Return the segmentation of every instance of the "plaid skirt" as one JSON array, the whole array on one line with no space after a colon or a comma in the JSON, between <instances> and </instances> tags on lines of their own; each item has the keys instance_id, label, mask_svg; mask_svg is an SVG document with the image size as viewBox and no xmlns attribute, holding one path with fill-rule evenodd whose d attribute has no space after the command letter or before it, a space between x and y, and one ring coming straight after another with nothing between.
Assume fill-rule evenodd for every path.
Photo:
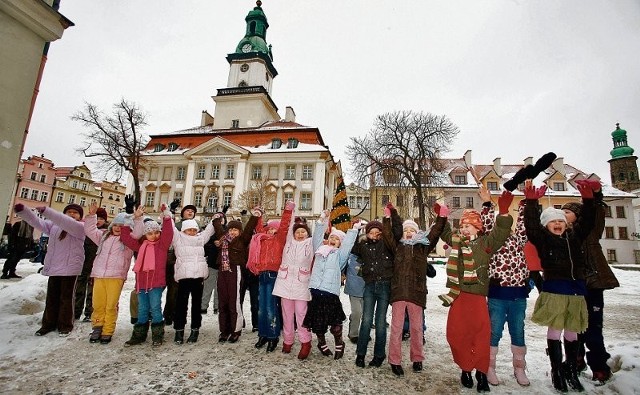
<instances>
[{"instance_id":1,"label":"plaid skirt","mask_svg":"<svg viewBox=\"0 0 640 395\"><path fill-rule=\"evenodd\" d=\"M538 298L531 318L534 323L552 328L558 330L566 330L578 333L582 333L587 329L588 323L588 314L586 302L584 296L580 295L565 295L546 292L542 292Z\"/></svg>"},{"instance_id":2,"label":"plaid skirt","mask_svg":"<svg viewBox=\"0 0 640 395\"><path fill-rule=\"evenodd\" d=\"M336 325L342 325L346 318L339 296L331 293L322 291L315 289L310 289L312 298L308 303L308 307L306 315L302 325L307 328L312 332L318 334L322 334L326 333L328 327Z\"/></svg>"}]
</instances>

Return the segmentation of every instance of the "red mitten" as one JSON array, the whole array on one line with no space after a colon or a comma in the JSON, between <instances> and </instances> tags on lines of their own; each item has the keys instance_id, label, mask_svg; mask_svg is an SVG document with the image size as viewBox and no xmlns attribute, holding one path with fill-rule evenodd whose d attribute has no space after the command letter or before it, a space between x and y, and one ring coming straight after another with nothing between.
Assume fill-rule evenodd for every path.
<instances>
[{"instance_id":1,"label":"red mitten","mask_svg":"<svg viewBox=\"0 0 640 395\"><path fill-rule=\"evenodd\" d=\"M577 182L577 188L580 193L582 198L585 199L591 199L594 197L593 193L593 189L586 183L584 182L586 180L581 180L579 181L583 181L583 182Z\"/></svg>"},{"instance_id":2,"label":"red mitten","mask_svg":"<svg viewBox=\"0 0 640 395\"><path fill-rule=\"evenodd\" d=\"M523 192L526 199L534 199L532 200L538 199L538 197L536 192L536 188L531 184L531 185L526 184L524 189Z\"/></svg>"},{"instance_id":3,"label":"red mitten","mask_svg":"<svg viewBox=\"0 0 640 395\"><path fill-rule=\"evenodd\" d=\"M508 214L509 210L509 208L512 202L514 197L512 193L508 191L504 191L498 199L499 214Z\"/></svg>"},{"instance_id":4,"label":"red mitten","mask_svg":"<svg viewBox=\"0 0 640 395\"><path fill-rule=\"evenodd\" d=\"M15 203L14 210L17 213L23 211L25 207L24 204L20 203L16 204Z\"/></svg>"},{"instance_id":5,"label":"red mitten","mask_svg":"<svg viewBox=\"0 0 640 395\"><path fill-rule=\"evenodd\" d=\"M438 214L439 217L445 217L445 218L449 216L450 211L447 205L445 204L440 205L436 203L439 207Z\"/></svg>"},{"instance_id":6,"label":"red mitten","mask_svg":"<svg viewBox=\"0 0 640 395\"><path fill-rule=\"evenodd\" d=\"M536 199L540 199L541 198L545 195L547 188L547 186L545 185L540 186L542 187L536 188L536 192L537 196Z\"/></svg>"}]
</instances>

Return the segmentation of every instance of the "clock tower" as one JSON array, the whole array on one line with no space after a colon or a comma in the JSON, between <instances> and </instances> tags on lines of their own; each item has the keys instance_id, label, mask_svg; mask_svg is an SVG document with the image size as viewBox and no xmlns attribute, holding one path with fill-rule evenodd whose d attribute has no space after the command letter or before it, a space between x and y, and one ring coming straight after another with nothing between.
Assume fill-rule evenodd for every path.
<instances>
[{"instance_id":1,"label":"clock tower","mask_svg":"<svg viewBox=\"0 0 640 395\"><path fill-rule=\"evenodd\" d=\"M273 79L277 76L277 71L272 63L273 59L271 47L266 41L266 34L269 27L266 16L261 8L262 2L258 0L255 7L245 17L246 27L245 36L241 39L236 47L235 52L228 54L226 58L230 66L229 74L226 88L217 90L217 95L213 97L216 104L214 119L214 129L245 128L257 127L265 122L279 120L278 109L271 97Z\"/></svg>"},{"instance_id":2,"label":"clock tower","mask_svg":"<svg viewBox=\"0 0 640 395\"><path fill-rule=\"evenodd\" d=\"M616 129L611 133L614 147L610 152L611 158L608 162L610 163L610 167L611 181L614 187L626 192L630 192L640 188L640 182L638 173L637 158L634 154L634 149L627 145L627 132L620 128L619 124L616 124Z\"/></svg>"}]
</instances>

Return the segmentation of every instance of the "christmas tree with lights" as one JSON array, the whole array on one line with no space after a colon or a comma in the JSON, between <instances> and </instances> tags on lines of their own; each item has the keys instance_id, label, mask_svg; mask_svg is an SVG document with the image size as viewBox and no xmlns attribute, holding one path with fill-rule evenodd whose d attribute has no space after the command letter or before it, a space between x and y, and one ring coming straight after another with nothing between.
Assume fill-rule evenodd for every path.
<instances>
[{"instance_id":1,"label":"christmas tree with lights","mask_svg":"<svg viewBox=\"0 0 640 395\"><path fill-rule=\"evenodd\" d=\"M350 210L348 204L345 185L343 179L339 177L335 195L333 199L333 205L330 217L331 225L340 230L345 232L351 228L351 221Z\"/></svg>"}]
</instances>

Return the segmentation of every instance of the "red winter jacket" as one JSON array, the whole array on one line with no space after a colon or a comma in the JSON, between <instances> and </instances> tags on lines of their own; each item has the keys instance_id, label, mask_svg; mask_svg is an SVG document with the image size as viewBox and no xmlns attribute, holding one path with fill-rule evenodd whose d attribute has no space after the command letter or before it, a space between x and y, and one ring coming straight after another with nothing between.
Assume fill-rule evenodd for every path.
<instances>
[{"instance_id":1,"label":"red winter jacket","mask_svg":"<svg viewBox=\"0 0 640 395\"><path fill-rule=\"evenodd\" d=\"M292 210L285 210L281 219L279 227L274 237L263 237L259 242L260 247L259 258L256 262L252 262L253 258L251 250L249 253L249 260L248 265L249 269L256 274L265 271L272 271L277 272L281 264L282 260L283 251L289 229L289 225L291 220L292 214ZM253 238L260 238L261 234L255 234Z\"/></svg>"}]
</instances>

